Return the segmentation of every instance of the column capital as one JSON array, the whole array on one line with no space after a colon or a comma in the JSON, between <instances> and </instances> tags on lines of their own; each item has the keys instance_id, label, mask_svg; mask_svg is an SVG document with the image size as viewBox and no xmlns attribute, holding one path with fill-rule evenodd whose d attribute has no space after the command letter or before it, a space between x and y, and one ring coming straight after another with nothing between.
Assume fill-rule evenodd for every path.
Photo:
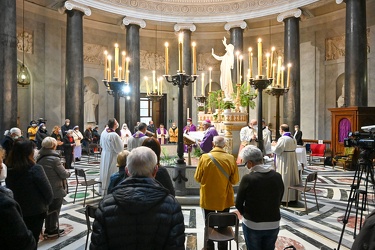
<instances>
[{"instance_id":1,"label":"column capital","mask_svg":"<svg viewBox=\"0 0 375 250\"><path fill-rule=\"evenodd\" d=\"M141 27L141 28L145 28L146 26L146 22L142 19L128 17L124 17L122 21L121 27L126 26L131 24L135 24Z\"/></svg>"},{"instance_id":2,"label":"column capital","mask_svg":"<svg viewBox=\"0 0 375 250\"><path fill-rule=\"evenodd\" d=\"M238 27L242 28L240 29L245 29L247 27L247 23L245 21L241 20L239 21L228 22L224 25L224 29L227 31L228 31L233 28Z\"/></svg>"},{"instance_id":3,"label":"column capital","mask_svg":"<svg viewBox=\"0 0 375 250\"><path fill-rule=\"evenodd\" d=\"M336 4L340 4L344 2L344 0L336 0Z\"/></svg>"},{"instance_id":4,"label":"column capital","mask_svg":"<svg viewBox=\"0 0 375 250\"><path fill-rule=\"evenodd\" d=\"M87 16L91 16L91 9L86 6L71 0L67 0L69 1L65 1L64 5L58 9L59 13L64 14L65 12L65 10L71 10L75 9L80 11L84 13Z\"/></svg>"},{"instance_id":5,"label":"column capital","mask_svg":"<svg viewBox=\"0 0 375 250\"><path fill-rule=\"evenodd\" d=\"M279 22L283 22L285 18L293 17L297 18L301 17L302 13L301 9L300 9L296 8L298 9L293 9L279 14L277 17L277 21Z\"/></svg>"},{"instance_id":6,"label":"column capital","mask_svg":"<svg viewBox=\"0 0 375 250\"><path fill-rule=\"evenodd\" d=\"M196 31L196 27L195 24L191 23L176 23L174 26L174 30L177 32L181 30L185 30L187 29L191 31L192 32Z\"/></svg>"}]
</instances>

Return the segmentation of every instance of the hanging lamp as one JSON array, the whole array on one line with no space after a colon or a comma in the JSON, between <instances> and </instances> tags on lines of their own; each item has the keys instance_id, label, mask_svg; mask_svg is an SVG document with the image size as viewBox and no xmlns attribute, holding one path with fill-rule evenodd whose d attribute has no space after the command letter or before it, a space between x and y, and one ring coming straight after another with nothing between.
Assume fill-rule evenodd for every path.
<instances>
[{"instance_id":1,"label":"hanging lamp","mask_svg":"<svg viewBox=\"0 0 375 250\"><path fill-rule=\"evenodd\" d=\"M22 64L17 75L17 82L18 84L23 86L30 85L30 75L27 68L24 64L25 46L25 41L24 22L24 4L25 0L23 0L23 6L22 13L23 11L22 20Z\"/></svg>"}]
</instances>

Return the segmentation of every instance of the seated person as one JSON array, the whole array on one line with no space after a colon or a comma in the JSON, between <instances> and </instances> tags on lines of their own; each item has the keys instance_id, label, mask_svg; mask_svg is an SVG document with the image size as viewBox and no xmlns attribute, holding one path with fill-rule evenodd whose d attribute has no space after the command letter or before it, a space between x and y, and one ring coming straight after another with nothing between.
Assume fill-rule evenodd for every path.
<instances>
[{"instance_id":1,"label":"seated person","mask_svg":"<svg viewBox=\"0 0 375 250\"><path fill-rule=\"evenodd\" d=\"M108 189L108 193L111 193L113 188L114 188L123 180L129 176L126 173L125 169L127 161L127 156L128 156L130 152L126 150L125 150L118 154L117 159L117 167L119 168L118 172L111 175L110 178L110 183Z\"/></svg>"}]
</instances>

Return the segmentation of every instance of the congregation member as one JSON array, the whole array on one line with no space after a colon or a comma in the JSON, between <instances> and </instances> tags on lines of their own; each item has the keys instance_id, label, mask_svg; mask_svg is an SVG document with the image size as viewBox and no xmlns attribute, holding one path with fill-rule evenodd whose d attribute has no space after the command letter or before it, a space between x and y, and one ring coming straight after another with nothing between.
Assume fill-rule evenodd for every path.
<instances>
[{"instance_id":1,"label":"congregation member","mask_svg":"<svg viewBox=\"0 0 375 250\"><path fill-rule=\"evenodd\" d=\"M38 130L37 122L34 120L30 122L30 127L28 127L27 132L27 133L29 140L36 142L36 134Z\"/></svg>"},{"instance_id":2,"label":"congregation member","mask_svg":"<svg viewBox=\"0 0 375 250\"><path fill-rule=\"evenodd\" d=\"M133 134L131 138L129 138L128 143L127 149L130 151L134 150L133 149L138 147L142 145L143 141L147 138L146 133L147 129L147 125L145 123L141 123L138 125L138 129L140 129L135 133Z\"/></svg>"},{"instance_id":3,"label":"congregation member","mask_svg":"<svg viewBox=\"0 0 375 250\"><path fill-rule=\"evenodd\" d=\"M92 125L90 124L89 123L86 127L85 132L84 130L82 144L87 152L87 154L88 154L92 153L89 151L91 150L89 146L93 142Z\"/></svg>"},{"instance_id":4,"label":"congregation member","mask_svg":"<svg viewBox=\"0 0 375 250\"><path fill-rule=\"evenodd\" d=\"M108 128L103 131L101 135L100 145L102 149L100 164L100 177L101 185L100 192L103 196L107 194L107 191L110 180L111 175L116 172L116 167L117 157L119 153L123 151L123 143L120 136L116 133L116 129L118 129L119 125L116 119L112 117L107 124Z\"/></svg>"},{"instance_id":5,"label":"congregation member","mask_svg":"<svg viewBox=\"0 0 375 250\"><path fill-rule=\"evenodd\" d=\"M63 203L63 199L67 194L67 186L65 185L67 177L70 177L70 172L65 169L61 162L59 155L56 151L57 145L57 140L52 137L46 137L42 142L42 147L37 158L37 164L41 165L45 172L53 191L53 200L48 209L49 213L46 217L45 222L45 229L44 234L49 238L53 237L58 236L64 233L64 229L58 229L59 221L58 223L60 211Z\"/></svg>"},{"instance_id":6,"label":"congregation member","mask_svg":"<svg viewBox=\"0 0 375 250\"><path fill-rule=\"evenodd\" d=\"M45 123L41 123L39 126L36 136L37 148L40 149L42 147L41 144L44 138L46 138L48 135L48 131L47 131Z\"/></svg>"},{"instance_id":7,"label":"congregation member","mask_svg":"<svg viewBox=\"0 0 375 250\"><path fill-rule=\"evenodd\" d=\"M169 142L174 144L178 142L178 129L176 125L176 123L172 123L172 125L170 129L169 130Z\"/></svg>"},{"instance_id":8,"label":"congregation member","mask_svg":"<svg viewBox=\"0 0 375 250\"><path fill-rule=\"evenodd\" d=\"M169 136L168 131L164 128L164 124L160 124L159 128L156 131L157 137L160 144L163 145L167 143L167 140Z\"/></svg>"},{"instance_id":9,"label":"congregation member","mask_svg":"<svg viewBox=\"0 0 375 250\"><path fill-rule=\"evenodd\" d=\"M241 152L242 158L250 172L242 177L236 199L236 207L242 216L242 227L247 249L252 250L274 250L279 230L280 221L281 217L280 212L280 205L284 190L284 185L280 174L275 171L272 166L263 164L263 153L255 145L247 145Z\"/></svg>"},{"instance_id":10,"label":"congregation member","mask_svg":"<svg viewBox=\"0 0 375 250\"><path fill-rule=\"evenodd\" d=\"M1 187L1 182L2 182L6 179L7 173L7 168L3 161L5 157L6 152L5 151L0 145L0 185Z\"/></svg>"},{"instance_id":11,"label":"congregation member","mask_svg":"<svg viewBox=\"0 0 375 250\"><path fill-rule=\"evenodd\" d=\"M190 131L196 131L196 127L192 122L192 118L188 118L187 121L187 125L185 126L183 131L185 132L183 133L189 134Z\"/></svg>"},{"instance_id":12,"label":"congregation member","mask_svg":"<svg viewBox=\"0 0 375 250\"><path fill-rule=\"evenodd\" d=\"M55 149L60 150L61 153L63 149L63 138L61 134L61 130L59 126L54 126L53 130L50 136L53 138L55 138L57 142L57 148Z\"/></svg>"},{"instance_id":13,"label":"congregation member","mask_svg":"<svg viewBox=\"0 0 375 250\"><path fill-rule=\"evenodd\" d=\"M218 133L213 125L211 125L211 121L209 119L205 119L207 120L203 121L203 127L205 131L204 134L204 136L201 142L199 142L199 145L203 153L208 153L212 150L213 146L213 138L216 136L218 136Z\"/></svg>"},{"instance_id":14,"label":"congregation member","mask_svg":"<svg viewBox=\"0 0 375 250\"><path fill-rule=\"evenodd\" d=\"M155 136L155 132L156 132L155 126L152 120L151 121L150 119L149 124L147 127L147 132L146 130L147 135L152 137Z\"/></svg>"},{"instance_id":15,"label":"congregation member","mask_svg":"<svg viewBox=\"0 0 375 250\"><path fill-rule=\"evenodd\" d=\"M24 222L33 235L36 243L39 241L39 235L42 229L47 210L53 199L53 192L51 186L42 166L35 163L34 156L34 144L31 140L16 141L6 160L6 163L8 170L6 181L6 185L14 194L14 198L19 204L21 208Z\"/></svg>"},{"instance_id":16,"label":"congregation member","mask_svg":"<svg viewBox=\"0 0 375 250\"><path fill-rule=\"evenodd\" d=\"M127 162L127 158L130 152L126 150L124 150L118 154L117 158L117 162L118 172L114 173L110 176L110 182L108 188L108 193L111 193L113 189L114 188L122 181L129 176L127 174L125 170L125 169Z\"/></svg>"},{"instance_id":17,"label":"congregation member","mask_svg":"<svg viewBox=\"0 0 375 250\"><path fill-rule=\"evenodd\" d=\"M140 129L138 127L140 123L141 122L137 121L136 124L133 129L134 133L135 133Z\"/></svg>"},{"instance_id":18,"label":"congregation member","mask_svg":"<svg viewBox=\"0 0 375 250\"><path fill-rule=\"evenodd\" d=\"M68 169L73 169L72 164L74 156L74 150L75 144L73 136L73 130L68 130L66 133L65 137L63 139L63 146L64 150L63 152L65 160L65 168Z\"/></svg>"},{"instance_id":19,"label":"congregation member","mask_svg":"<svg viewBox=\"0 0 375 250\"><path fill-rule=\"evenodd\" d=\"M302 136L303 134L301 130L300 132L299 125L295 125L294 127L295 131L294 136L293 136L297 143L297 145L303 146L304 142L303 144Z\"/></svg>"},{"instance_id":20,"label":"congregation member","mask_svg":"<svg viewBox=\"0 0 375 250\"><path fill-rule=\"evenodd\" d=\"M154 178L157 172L157 155L149 148L142 146L132 150L128 156L126 169L130 177L127 178L116 187L111 194L106 195L100 203L96 213L91 239L90 250L103 249L170 249L181 250L185 249L185 233L184 217L182 213L180 204L169 192L166 188L162 187Z\"/></svg>"},{"instance_id":21,"label":"congregation member","mask_svg":"<svg viewBox=\"0 0 375 250\"><path fill-rule=\"evenodd\" d=\"M276 159L275 163L276 167L276 171L281 174L284 185L284 194L281 202L286 202L287 193L288 187L299 184L298 164L297 160L296 151L297 143L289 131L289 126L286 124L282 124L279 131L282 136L278 139L277 143L273 141L274 151L275 156L276 154ZM298 197L297 196L297 190L290 190L289 197L289 201L296 201Z\"/></svg>"},{"instance_id":22,"label":"congregation member","mask_svg":"<svg viewBox=\"0 0 375 250\"><path fill-rule=\"evenodd\" d=\"M100 134L98 130L98 125L95 125L92 131L93 141L93 143L99 143L100 141Z\"/></svg>"},{"instance_id":23,"label":"congregation member","mask_svg":"<svg viewBox=\"0 0 375 250\"><path fill-rule=\"evenodd\" d=\"M62 135L64 138L68 130L74 129L73 128L73 127L70 122L70 119L65 119L65 123L61 126Z\"/></svg>"},{"instance_id":24,"label":"congregation member","mask_svg":"<svg viewBox=\"0 0 375 250\"><path fill-rule=\"evenodd\" d=\"M262 120L262 133L263 137L264 151L266 155L270 156L272 153L272 149L271 145L272 141L271 132L267 126L265 120Z\"/></svg>"},{"instance_id":25,"label":"congregation member","mask_svg":"<svg viewBox=\"0 0 375 250\"><path fill-rule=\"evenodd\" d=\"M121 138L123 142L124 147L127 147L128 143L128 139L133 136L132 135L132 134L128 127L126 123L125 122L122 126L122 128L120 132L121 132Z\"/></svg>"},{"instance_id":26,"label":"congregation member","mask_svg":"<svg viewBox=\"0 0 375 250\"><path fill-rule=\"evenodd\" d=\"M205 221L209 213L214 212L229 212L230 207L234 205L234 192L233 187L239 180L238 168L234 156L224 151L225 143L224 137L220 136L215 136L213 139L213 144L214 148L207 154L202 155L199 160L194 177L197 182L200 183L200 205L204 210ZM227 242L219 242L219 249L227 249ZM207 249L214 249L214 245L213 241L207 241Z\"/></svg>"},{"instance_id":27,"label":"congregation member","mask_svg":"<svg viewBox=\"0 0 375 250\"><path fill-rule=\"evenodd\" d=\"M257 124L257 120L253 119L252 118L246 127L241 128L240 133L240 144L239 151L237 152L241 152L244 147L248 145L253 145L257 146L257 130L258 132ZM241 164L242 162L242 160L239 153L238 153L237 164Z\"/></svg>"},{"instance_id":28,"label":"congregation member","mask_svg":"<svg viewBox=\"0 0 375 250\"><path fill-rule=\"evenodd\" d=\"M75 161L80 161L82 156L82 142L83 136L79 129L79 126L74 126L73 131L73 138L75 143L74 152Z\"/></svg>"},{"instance_id":29,"label":"congregation member","mask_svg":"<svg viewBox=\"0 0 375 250\"><path fill-rule=\"evenodd\" d=\"M155 179L162 184L162 186L169 190L170 194L174 195L175 197L175 190L170 176L166 168L165 167L160 165L161 146L159 142L154 138L150 137L152 138L146 138L141 145L152 149L156 155L157 157L157 162L158 170L156 174Z\"/></svg>"},{"instance_id":30,"label":"congregation member","mask_svg":"<svg viewBox=\"0 0 375 250\"><path fill-rule=\"evenodd\" d=\"M14 127L7 131L5 132L5 136L2 140L1 143L1 147L5 150L5 154L6 153L4 158L5 158L6 160L7 156L13 147L14 144L16 140L17 140L22 137L22 132L19 128L15 127Z\"/></svg>"}]
</instances>

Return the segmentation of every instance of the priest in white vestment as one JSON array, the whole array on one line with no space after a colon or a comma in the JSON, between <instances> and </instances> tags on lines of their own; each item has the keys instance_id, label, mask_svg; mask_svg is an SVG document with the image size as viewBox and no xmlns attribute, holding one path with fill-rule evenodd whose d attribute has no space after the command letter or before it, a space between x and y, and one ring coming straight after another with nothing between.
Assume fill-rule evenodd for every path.
<instances>
[{"instance_id":1,"label":"priest in white vestment","mask_svg":"<svg viewBox=\"0 0 375 250\"><path fill-rule=\"evenodd\" d=\"M281 202L286 202L288 187L299 184L298 162L297 161L296 151L297 143L289 131L289 126L286 124L282 124L280 127L280 133L282 136L278 139L277 143L273 142L274 149L274 153L276 156L276 171L280 173L282 177L284 184L284 194ZM298 200L297 191L293 190L289 190L289 201L293 201Z\"/></svg>"},{"instance_id":2,"label":"priest in white vestment","mask_svg":"<svg viewBox=\"0 0 375 250\"><path fill-rule=\"evenodd\" d=\"M100 181L102 182L101 187L101 193L103 196L107 194L107 189L110 181L110 177L113 173L117 172L118 168L116 167L117 161L117 155L124 150L123 142L120 137L115 131L119 126L118 122L114 119L110 119L108 122L108 127L102 132L100 140L100 145L102 149L100 165Z\"/></svg>"}]
</instances>

